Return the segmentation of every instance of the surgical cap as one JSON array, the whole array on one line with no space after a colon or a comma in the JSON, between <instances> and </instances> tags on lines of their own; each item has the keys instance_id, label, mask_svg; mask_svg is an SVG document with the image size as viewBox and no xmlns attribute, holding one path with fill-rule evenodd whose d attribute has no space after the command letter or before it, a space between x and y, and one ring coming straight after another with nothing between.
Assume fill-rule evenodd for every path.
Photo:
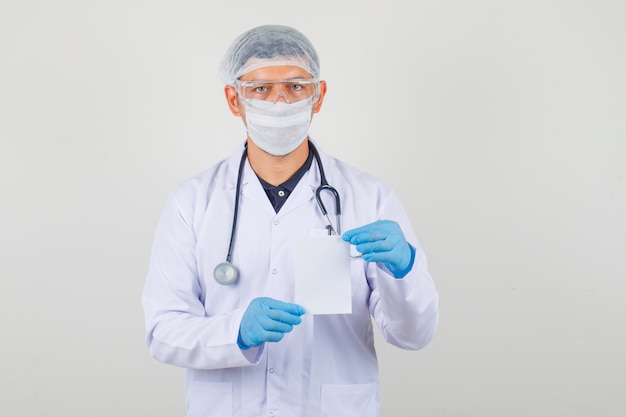
<instances>
[{"instance_id":1,"label":"surgical cap","mask_svg":"<svg viewBox=\"0 0 626 417\"><path fill-rule=\"evenodd\" d=\"M311 74L314 79L319 79L319 58L312 44L302 33L291 27L276 25L264 25L249 30L237 37L230 46L222 60L219 70L222 81L229 85L233 85L238 78L247 73L258 68L283 65L296 66L302 68Z\"/></svg>"}]
</instances>

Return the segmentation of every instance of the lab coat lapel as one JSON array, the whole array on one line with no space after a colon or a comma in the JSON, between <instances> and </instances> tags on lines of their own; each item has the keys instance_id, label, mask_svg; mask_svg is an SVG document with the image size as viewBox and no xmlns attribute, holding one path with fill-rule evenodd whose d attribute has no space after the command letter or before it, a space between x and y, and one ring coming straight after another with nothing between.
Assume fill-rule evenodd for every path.
<instances>
[{"instance_id":1,"label":"lab coat lapel","mask_svg":"<svg viewBox=\"0 0 626 417\"><path fill-rule=\"evenodd\" d=\"M229 190L235 190L237 181L240 162L244 151L244 143L237 148L237 150L227 159L227 171L226 178L223 179L224 189Z\"/></svg>"},{"instance_id":2,"label":"lab coat lapel","mask_svg":"<svg viewBox=\"0 0 626 417\"><path fill-rule=\"evenodd\" d=\"M248 161L246 159L242 180L242 196L255 204L267 214L272 217L276 215L275 211L256 174L251 167Z\"/></svg>"},{"instance_id":3,"label":"lab coat lapel","mask_svg":"<svg viewBox=\"0 0 626 417\"><path fill-rule=\"evenodd\" d=\"M257 205L260 209L271 217L275 217L275 212L255 173L246 158L242 175L241 188L241 196L246 199ZM225 180L225 188L235 190L239 170L239 166L244 148L242 144L235 153L230 158L228 162L228 174Z\"/></svg>"}]
</instances>

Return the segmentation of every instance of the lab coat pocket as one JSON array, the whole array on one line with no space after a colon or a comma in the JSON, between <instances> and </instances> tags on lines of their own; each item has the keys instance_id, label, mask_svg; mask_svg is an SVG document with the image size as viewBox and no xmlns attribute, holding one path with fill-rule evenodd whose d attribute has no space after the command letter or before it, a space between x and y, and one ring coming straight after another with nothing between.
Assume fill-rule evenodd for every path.
<instances>
[{"instance_id":1,"label":"lab coat pocket","mask_svg":"<svg viewBox=\"0 0 626 417\"><path fill-rule=\"evenodd\" d=\"M321 417L349 417L353 416L366 417L376 417L377 413L377 401L376 384L352 384L350 385L322 385L321 392Z\"/></svg>"},{"instance_id":2,"label":"lab coat pocket","mask_svg":"<svg viewBox=\"0 0 626 417\"><path fill-rule=\"evenodd\" d=\"M219 382L219 383L200 381L192 381L188 393L187 403L188 413L188 417L227 417L232 416L232 384L229 382Z\"/></svg>"}]
</instances>

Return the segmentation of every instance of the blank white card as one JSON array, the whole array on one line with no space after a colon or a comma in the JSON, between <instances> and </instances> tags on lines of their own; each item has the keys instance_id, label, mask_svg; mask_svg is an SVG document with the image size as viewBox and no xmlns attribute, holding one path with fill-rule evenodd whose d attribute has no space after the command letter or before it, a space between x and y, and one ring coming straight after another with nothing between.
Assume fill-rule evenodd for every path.
<instances>
[{"instance_id":1,"label":"blank white card","mask_svg":"<svg viewBox=\"0 0 626 417\"><path fill-rule=\"evenodd\" d=\"M350 244L342 240L340 236L319 236L300 238L296 244L296 263L295 302L305 308L307 314L348 314L352 313L351 306Z\"/></svg>"}]
</instances>

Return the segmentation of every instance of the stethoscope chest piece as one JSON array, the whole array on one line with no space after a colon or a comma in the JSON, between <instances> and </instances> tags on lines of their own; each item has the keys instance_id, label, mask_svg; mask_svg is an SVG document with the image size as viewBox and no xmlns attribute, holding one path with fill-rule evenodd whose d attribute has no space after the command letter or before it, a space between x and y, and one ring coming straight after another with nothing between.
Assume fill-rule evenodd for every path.
<instances>
[{"instance_id":1,"label":"stethoscope chest piece","mask_svg":"<svg viewBox=\"0 0 626 417\"><path fill-rule=\"evenodd\" d=\"M224 261L215 266L214 273L214 277L216 282L222 285L228 285L232 284L236 282L238 278L238 272L236 268L229 262Z\"/></svg>"}]
</instances>

